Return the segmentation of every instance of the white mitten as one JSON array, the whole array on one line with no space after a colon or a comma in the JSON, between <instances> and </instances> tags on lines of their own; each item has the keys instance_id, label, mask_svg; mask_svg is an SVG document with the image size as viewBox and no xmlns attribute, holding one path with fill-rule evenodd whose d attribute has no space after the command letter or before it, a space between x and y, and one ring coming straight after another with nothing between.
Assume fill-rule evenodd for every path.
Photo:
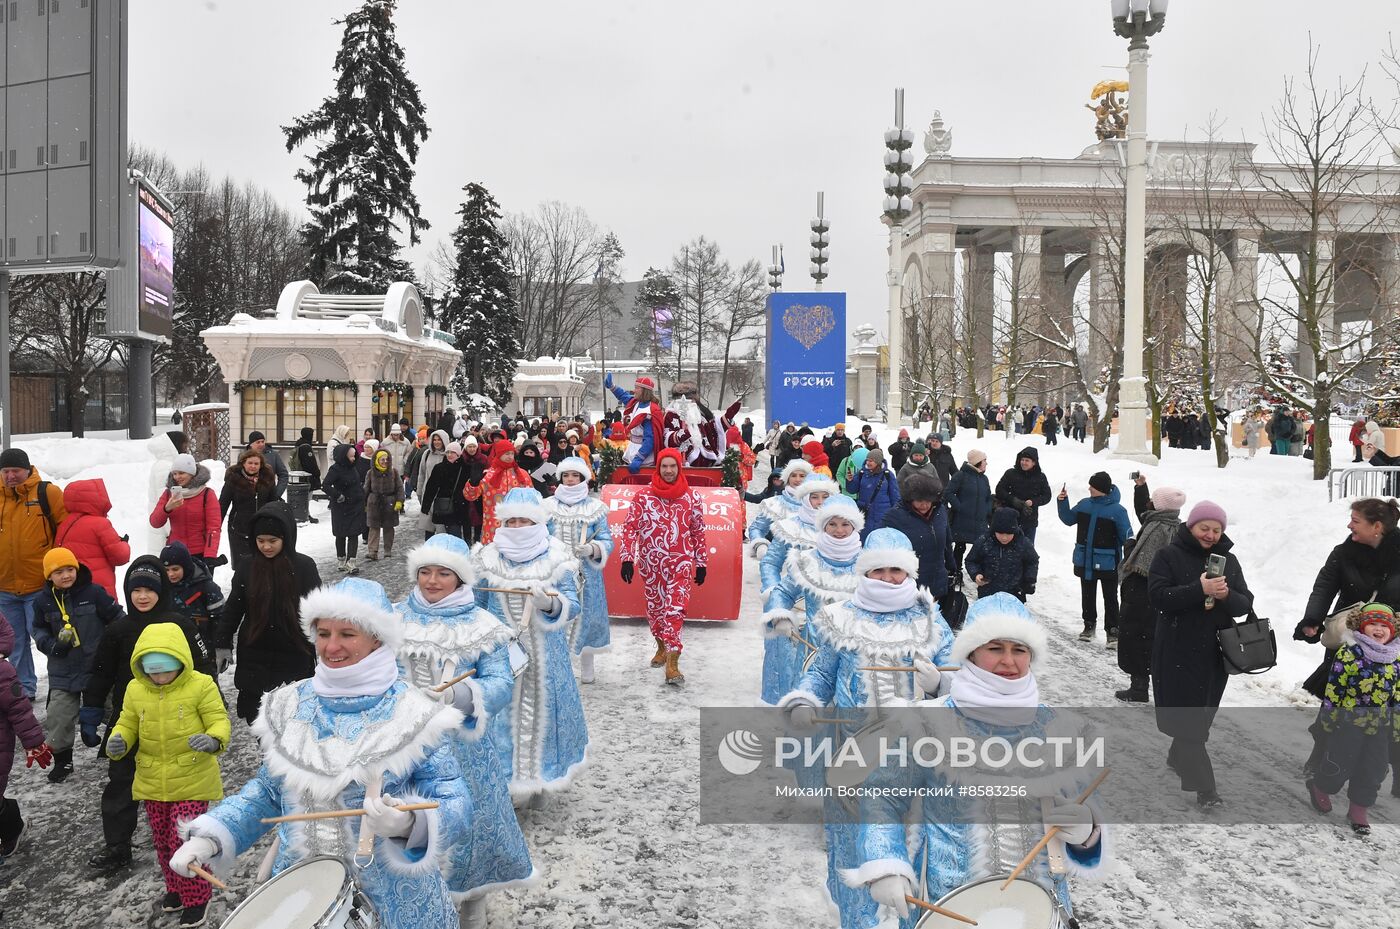
<instances>
[{"instance_id":1,"label":"white mitten","mask_svg":"<svg viewBox=\"0 0 1400 929\"><path fill-rule=\"evenodd\" d=\"M467 717L472 717L474 709L474 693L467 681L462 681L436 694L440 701L457 709Z\"/></svg>"},{"instance_id":2,"label":"white mitten","mask_svg":"<svg viewBox=\"0 0 1400 929\"><path fill-rule=\"evenodd\" d=\"M214 840L203 836L193 836L188 839L175 851L170 860L171 869L185 878L192 878L196 876L190 869L190 864L199 865L209 871L207 864L218 857L219 847Z\"/></svg>"},{"instance_id":3,"label":"white mitten","mask_svg":"<svg viewBox=\"0 0 1400 929\"><path fill-rule=\"evenodd\" d=\"M942 674L934 664L920 657L915 657L913 662L915 682L920 689L926 694L932 696L937 694Z\"/></svg>"},{"instance_id":4,"label":"white mitten","mask_svg":"<svg viewBox=\"0 0 1400 929\"><path fill-rule=\"evenodd\" d=\"M536 591L531 595L535 611L545 614L550 614L555 611L555 606L556 598L543 591Z\"/></svg>"},{"instance_id":5,"label":"white mitten","mask_svg":"<svg viewBox=\"0 0 1400 929\"><path fill-rule=\"evenodd\" d=\"M574 554L579 558L584 559L597 560L599 556L599 550L596 543L589 542L580 544L574 547Z\"/></svg>"},{"instance_id":6,"label":"white mitten","mask_svg":"<svg viewBox=\"0 0 1400 929\"><path fill-rule=\"evenodd\" d=\"M400 802L388 794L377 798L367 793L364 801L365 819L372 830L377 836L399 838L407 837L411 833L414 819L413 813L399 810L393 808Z\"/></svg>"},{"instance_id":7,"label":"white mitten","mask_svg":"<svg viewBox=\"0 0 1400 929\"><path fill-rule=\"evenodd\" d=\"M789 723L792 728L798 730L810 730L816 727L815 717L817 708L804 704L800 704L793 707L789 713Z\"/></svg>"},{"instance_id":8,"label":"white mitten","mask_svg":"<svg viewBox=\"0 0 1400 929\"><path fill-rule=\"evenodd\" d=\"M795 631L795 626L791 618L787 616L779 616L772 621L772 628L775 635L781 637L790 637Z\"/></svg>"},{"instance_id":9,"label":"white mitten","mask_svg":"<svg viewBox=\"0 0 1400 929\"><path fill-rule=\"evenodd\" d=\"M1057 801L1044 820L1046 827L1058 826L1060 830L1059 834L1068 845L1082 845L1089 840L1093 832L1094 824L1093 814L1089 807L1081 803L1066 801Z\"/></svg>"},{"instance_id":10,"label":"white mitten","mask_svg":"<svg viewBox=\"0 0 1400 929\"><path fill-rule=\"evenodd\" d=\"M751 549L752 556L756 561L761 561L769 548L769 541L765 539L758 539L753 542Z\"/></svg>"},{"instance_id":11,"label":"white mitten","mask_svg":"<svg viewBox=\"0 0 1400 929\"><path fill-rule=\"evenodd\" d=\"M869 891L873 900L879 905L894 908L902 918L909 916L909 905L905 897L912 895L913 888L908 878L902 875L890 875L878 879L869 884Z\"/></svg>"}]
</instances>

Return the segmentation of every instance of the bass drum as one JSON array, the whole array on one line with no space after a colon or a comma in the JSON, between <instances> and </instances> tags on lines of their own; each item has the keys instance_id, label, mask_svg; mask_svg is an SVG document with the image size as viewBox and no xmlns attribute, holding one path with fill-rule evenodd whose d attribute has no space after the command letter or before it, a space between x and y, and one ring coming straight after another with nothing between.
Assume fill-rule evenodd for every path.
<instances>
[{"instance_id":1,"label":"bass drum","mask_svg":"<svg viewBox=\"0 0 1400 929\"><path fill-rule=\"evenodd\" d=\"M1016 879L1005 891L1000 888L1008 875L1001 875L961 886L935 902L939 906L975 920L979 929L1067 929L1068 923L1060 906L1051 893L1037 883L1021 878ZM915 929L966 929L967 924L936 913L926 911L915 925Z\"/></svg>"},{"instance_id":2,"label":"bass drum","mask_svg":"<svg viewBox=\"0 0 1400 929\"><path fill-rule=\"evenodd\" d=\"M380 929L381 924L373 905L359 890L348 868L341 859L330 856L317 856L298 863L263 884L238 906L222 924L222 929Z\"/></svg>"}]
</instances>

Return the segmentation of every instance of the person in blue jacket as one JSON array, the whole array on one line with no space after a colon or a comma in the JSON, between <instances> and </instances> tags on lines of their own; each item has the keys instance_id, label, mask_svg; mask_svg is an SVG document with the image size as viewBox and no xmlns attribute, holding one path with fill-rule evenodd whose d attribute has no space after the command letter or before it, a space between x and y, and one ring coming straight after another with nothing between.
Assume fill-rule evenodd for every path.
<instances>
[{"instance_id":1,"label":"person in blue jacket","mask_svg":"<svg viewBox=\"0 0 1400 929\"><path fill-rule=\"evenodd\" d=\"M876 448L869 451L863 468L852 476L847 485L847 490L855 499L866 520L861 537L864 541L872 531L883 526L885 515L900 503L900 493L896 476L886 465L884 454L880 449Z\"/></svg>"},{"instance_id":2,"label":"person in blue jacket","mask_svg":"<svg viewBox=\"0 0 1400 929\"><path fill-rule=\"evenodd\" d=\"M1124 543L1133 536L1127 511L1120 503L1120 492L1106 472L1099 471L1089 478L1089 495L1070 507L1066 488L1062 488L1057 498L1059 517L1066 526L1076 526L1076 543L1073 555L1074 574L1081 578L1083 629L1079 637L1081 641L1092 641L1097 627L1097 601L1096 586L1102 586L1104 602L1106 647L1113 650L1117 645L1119 611L1118 594L1118 566L1122 563Z\"/></svg>"}]
</instances>

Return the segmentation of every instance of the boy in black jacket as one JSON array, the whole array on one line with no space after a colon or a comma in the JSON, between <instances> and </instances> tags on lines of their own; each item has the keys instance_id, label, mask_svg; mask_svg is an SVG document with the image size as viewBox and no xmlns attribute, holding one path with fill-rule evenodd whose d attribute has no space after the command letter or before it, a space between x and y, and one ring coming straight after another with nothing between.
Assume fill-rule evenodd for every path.
<instances>
[{"instance_id":1,"label":"boy in black jacket","mask_svg":"<svg viewBox=\"0 0 1400 929\"><path fill-rule=\"evenodd\" d=\"M999 592L1008 592L1023 601L1035 592L1039 558L1033 547L1020 530L1019 518L1013 508L1001 507L992 513L990 529L973 544L966 557L966 570L976 583L979 598Z\"/></svg>"},{"instance_id":2,"label":"boy in black jacket","mask_svg":"<svg viewBox=\"0 0 1400 929\"><path fill-rule=\"evenodd\" d=\"M180 614L194 622L196 628L207 645L214 640L213 632L222 619L225 601L222 590L212 579L203 564L196 561L182 542L173 541L162 550L160 558L171 587L171 604Z\"/></svg>"},{"instance_id":3,"label":"boy in black jacket","mask_svg":"<svg viewBox=\"0 0 1400 929\"><path fill-rule=\"evenodd\" d=\"M123 704L125 692L132 679L130 660L138 639L145 627L158 623L172 623L180 627L187 639L196 670L214 677L217 673L212 654L194 624L171 605L171 591L162 564L156 556L144 555L132 562L123 580L128 614L107 626L99 643L89 683L83 695L83 707L78 714L83 744L93 747L99 745L98 726L106 721L110 729ZM108 781L102 795L101 806L105 846L88 859L89 866L105 874L131 865L131 837L135 833L140 806L131 796L135 772L135 752L117 760L109 762Z\"/></svg>"}]
</instances>

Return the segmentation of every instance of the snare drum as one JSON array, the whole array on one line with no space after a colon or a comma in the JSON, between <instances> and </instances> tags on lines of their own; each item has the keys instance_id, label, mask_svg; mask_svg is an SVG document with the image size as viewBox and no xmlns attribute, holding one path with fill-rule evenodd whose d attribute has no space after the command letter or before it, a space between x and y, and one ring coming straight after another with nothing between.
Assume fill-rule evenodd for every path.
<instances>
[{"instance_id":1,"label":"snare drum","mask_svg":"<svg viewBox=\"0 0 1400 929\"><path fill-rule=\"evenodd\" d=\"M350 871L341 859L330 856L316 856L300 862L284 871L257 889L232 912L222 925L222 929L368 929L379 929L381 924L373 905L359 890Z\"/></svg>"},{"instance_id":2,"label":"snare drum","mask_svg":"<svg viewBox=\"0 0 1400 929\"><path fill-rule=\"evenodd\" d=\"M1061 908L1050 892L1037 883L1019 877L1004 891L1000 889L1007 875L1001 875L963 885L936 901L937 905L977 921L978 929L1066 929L1067 923ZM967 929L967 924L924 910L924 915L915 923L915 929Z\"/></svg>"}]
</instances>

